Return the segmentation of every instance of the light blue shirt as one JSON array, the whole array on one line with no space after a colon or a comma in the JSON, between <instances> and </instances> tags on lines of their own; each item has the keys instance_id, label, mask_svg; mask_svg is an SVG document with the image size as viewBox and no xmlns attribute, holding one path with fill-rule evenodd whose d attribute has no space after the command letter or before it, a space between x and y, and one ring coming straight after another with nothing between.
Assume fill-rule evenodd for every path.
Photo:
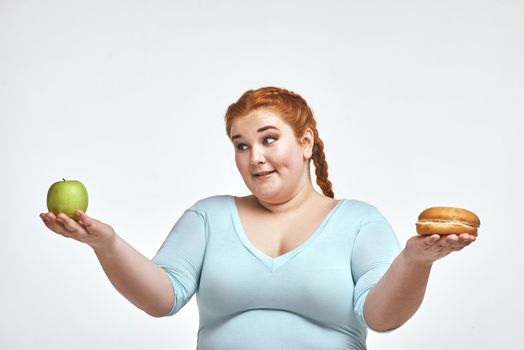
<instances>
[{"instance_id":1,"label":"light blue shirt","mask_svg":"<svg viewBox=\"0 0 524 350\"><path fill-rule=\"evenodd\" d=\"M174 288L176 300L169 315L176 314L196 292L199 313L198 350L276 350L283 349L319 350L366 349L367 324L363 316L363 305L369 291L385 272L400 250L398 241L390 225L375 207L361 201L341 199L310 237L298 247L276 258L270 257L255 247L248 239L242 227L233 196L227 195L209 197L199 201L185 211L173 228L153 260L167 272Z\"/></svg>"}]
</instances>

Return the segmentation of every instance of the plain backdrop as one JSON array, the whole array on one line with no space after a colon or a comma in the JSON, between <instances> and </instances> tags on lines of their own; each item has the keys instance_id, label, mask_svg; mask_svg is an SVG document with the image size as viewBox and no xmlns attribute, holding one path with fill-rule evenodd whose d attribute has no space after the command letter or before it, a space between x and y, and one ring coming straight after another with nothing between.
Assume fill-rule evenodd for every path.
<instances>
[{"instance_id":1,"label":"plain backdrop","mask_svg":"<svg viewBox=\"0 0 524 350\"><path fill-rule=\"evenodd\" d=\"M236 169L232 147L226 135L223 118L226 108L248 89L271 85L288 88L302 95L314 110L325 149L336 198L360 199L377 207L390 221L402 245L415 233L415 221L420 211L432 205L462 206L476 212L483 221L475 244L434 263L425 299L417 314L401 328L388 334L368 333L368 349L522 349L524 316L522 259L524 240L520 219L523 213L524 179L524 4L521 0L365 1L70 1L0 0L0 211L1 229L0 348L5 349L195 349L198 329L198 311L194 297L175 317L153 318L133 306L112 288L90 247L47 231L37 214L46 211L45 197L50 184L63 178L82 180L90 194L88 214L112 225L122 237L148 258L152 258L181 213L199 199L216 194L248 195L248 191Z\"/></svg>"}]
</instances>

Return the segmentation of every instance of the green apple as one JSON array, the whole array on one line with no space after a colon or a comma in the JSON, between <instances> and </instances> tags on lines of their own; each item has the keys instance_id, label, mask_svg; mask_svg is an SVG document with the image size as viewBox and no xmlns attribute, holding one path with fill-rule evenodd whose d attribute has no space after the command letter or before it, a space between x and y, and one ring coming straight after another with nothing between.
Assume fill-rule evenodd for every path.
<instances>
[{"instance_id":1,"label":"green apple","mask_svg":"<svg viewBox=\"0 0 524 350\"><path fill-rule=\"evenodd\" d=\"M59 181L52 184L47 193L47 209L55 214L62 213L75 220L79 219L75 215L75 211L78 210L86 211L88 204L88 194L86 189L82 182L75 180L67 180L63 179L63 181Z\"/></svg>"}]
</instances>

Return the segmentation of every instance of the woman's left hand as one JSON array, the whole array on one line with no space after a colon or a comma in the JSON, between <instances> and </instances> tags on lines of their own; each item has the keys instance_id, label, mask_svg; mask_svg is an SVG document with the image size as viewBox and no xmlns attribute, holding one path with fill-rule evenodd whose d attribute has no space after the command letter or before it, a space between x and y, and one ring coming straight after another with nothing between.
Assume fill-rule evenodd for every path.
<instances>
[{"instance_id":1,"label":"woman's left hand","mask_svg":"<svg viewBox=\"0 0 524 350\"><path fill-rule=\"evenodd\" d=\"M459 235L455 234L445 235L440 235L436 234L424 236L417 235L410 238L406 243L405 252L412 261L430 265L435 261L455 251L459 251L476 240L475 236L465 233Z\"/></svg>"}]
</instances>

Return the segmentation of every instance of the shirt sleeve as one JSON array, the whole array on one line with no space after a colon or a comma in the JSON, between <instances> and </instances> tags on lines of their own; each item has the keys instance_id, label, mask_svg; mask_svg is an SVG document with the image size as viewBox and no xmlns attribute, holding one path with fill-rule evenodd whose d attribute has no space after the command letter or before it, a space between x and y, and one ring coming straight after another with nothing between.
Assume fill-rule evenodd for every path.
<instances>
[{"instance_id":1,"label":"shirt sleeve","mask_svg":"<svg viewBox=\"0 0 524 350\"><path fill-rule=\"evenodd\" d=\"M192 209L187 209L176 223L170 232L152 261L164 269L168 275L173 287L175 295L175 301L172 308L168 314L169 316L176 313L188 302L198 289L206 243L205 230L205 221L203 215Z\"/></svg>"},{"instance_id":2,"label":"shirt sleeve","mask_svg":"<svg viewBox=\"0 0 524 350\"><path fill-rule=\"evenodd\" d=\"M360 322L368 328L370 328L365 319L363 311L365 300L370 290L379 280L384 274L400 251L400 246L391 226L376 208L372 207L370 211L360 223L360 228L354 243L351 260L351 271L355 285L354 292L354 310Z\"/></svg>"}]
</instances>

